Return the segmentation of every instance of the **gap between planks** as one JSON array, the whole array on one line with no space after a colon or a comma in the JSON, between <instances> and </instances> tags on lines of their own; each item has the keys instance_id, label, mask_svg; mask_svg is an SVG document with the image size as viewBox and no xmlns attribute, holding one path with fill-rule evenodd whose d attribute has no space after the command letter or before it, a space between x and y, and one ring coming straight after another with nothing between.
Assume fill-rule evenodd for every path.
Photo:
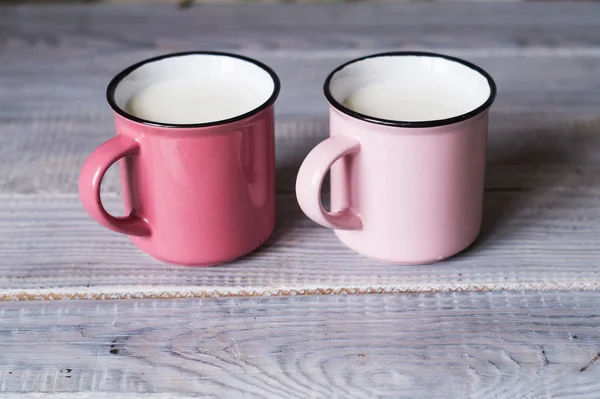
<instances>
[{"instance_id":1,"label":"gap between planks","mask_svg":"<svg viewBox=\"0 0 600 399\"><path fill-rule=\"evenodd\" d=\"M296 288L258 287L248 287L236 289L229 287L220 288L216 287L195 289L188 287L172 287L114 286L88 288L84 287L76 287L64 289L43 289L21 290L0 289L0 301L46 301L69 300L137 300L160 299L186 299L211 298L312 296L331 295L361 295L384 294L400 295L427 294L477 293L494 292L522 292L526 291L545 292L573 292L600 291L600 282L582 283L565 284L529 283L520 285L499 283L486 286L477 286L462 284L428 286L421 289L417 287L405 288L400 285L371 287L371 286L324 287L320 285L312 287L306 285Z\"/></svg>"}]
</instances>

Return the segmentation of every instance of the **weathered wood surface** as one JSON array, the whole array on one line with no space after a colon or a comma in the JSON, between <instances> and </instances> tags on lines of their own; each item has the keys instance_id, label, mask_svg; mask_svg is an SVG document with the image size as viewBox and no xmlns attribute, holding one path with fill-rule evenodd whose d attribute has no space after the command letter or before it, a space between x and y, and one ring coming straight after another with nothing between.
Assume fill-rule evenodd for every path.
<instances>
[{"instance_id":1,"label":"weathered wood surface","mask_svg":"<svg viewBox=\"0 0 600 399\"><path fill-rule=\"evenodd\" d=\"M90 398L141 392L224 398L495 398L597 398L600 387L600 361L595 361L600 347L600 293L530 293L500 293L334 296L321 296L123 301L4 302L0 306L0 393L48 392L56 393L81 392Z\"/></svg>"},{"instance_id":2,"label":"weathered wood surface","mask_svg":"<svg viewBox=\"0 0 600 399\"><path fill-rule=\"evenodd\" d=\"M600 228L600 189L569 187L488 191L485 214L487 223L479 241L466 252L444 262L423 267L400 267L383 264L366 259L343 246L329 229L318 228L301 213L292 194L280 195L278 227L269 243L244 259L216 268L173 267L153 260L136 249L125 236L115 234L92 222L81 209L76 196L12 197L0 201L0 253L0 299L164 297L230 295L273 295L331 293L505 290L583 290L600 289ZM119 199L111 195L106 201L118 209ZM581 186L592 183L586 180Z\"/></svg>"},{"instance_id":3,"label":"weathered wood surface","mask_svg":"<svg viewBox=\"0 0 600 399\"><path fill-rule=\"evenodd\" d=\"M25 42L53 47L63 44L80 45L82 52L91 52L90 44L128 50L161 47L165 50L184 47L235 48L303 49L311 51L350 48L385 48L421 45L450 48L456 45L483 48L501 47L560 46L595 46L599 44L597 14L599 5L594 2L566 2L549 4L540 3L482 4L465 3L443 4L414 3L410 4L317 4L298 6L289 4L235 5L218 6L202 5L183 10L171 5L102 5L94 6L54 5L50 7L28 6L0 8L3 18L3 42L13 43L15 36Z\"/></svg>"},{"instance_id":4,"label":"weathered wood surface","mask_svg":"<svg viewBox=\"0 0 600 399\"><path fill-rule=\"evenodd\" d=\"M564 4L374 4L287 6L199 6L183 11L167 5L137 6L130 5L0 7L0 299L241 295L361 292L459 291L519 289L553 290L596 289L600 287L600 176L600 4L579 2ZM84 213L77 199L76 182L80 165L93 148L113 134L112 119L104 100L104 87L112 75L135 60L161 53L201 48L236 51L262 59L277 70L284 86L277 108L278 229L268 245L239 262L213 269L181 268L158 263L136 250L126 238L102 229ZM292 195L297 168L309 149L327 135L327 107L321 92L322 81L331 68L350 58L376 51L417 48L441 51L467 58L489 69L498 82L499 96L493 110L490 134L484 234L474 247L449 261L421 268L387 266L362 258L338 243L331 231L316 226L301 214ZM118 177L110 172L103 186L109 208L118 209Z\"/></svg>"},{"instance_id":5,"label":"weathered wood surface","mask_svg":"<svg viewBox=\"0 0 600 399\"><path fill-rule=\"evenodd\" d=\"M600 164L600 111L600 57L598 64L590 75L582 75L589 79L573 90L572 96L564 107L557 104L546 104L544 99L565 96L559 87L551 91L545 90L546 82L541 80L527 90L516 84L512 93L503 87L492 113L488 150L488 187L497 188L515 187L520 185L569 187L578 182L555 174L563 175L588 168L580 179L596 179L594 168ZM102 99L92 110L83 112L78 117L74 111L76 99L68 106L61 105L61 93L58 85L45 95L55 102L48 102L51 112L32 110L30 120L24 110L16 111L17 106L12 105L11 91L0 91L0 113L13 114L7 109L14 106L16 114L0 120L0 194L77 194L77 179L82 162L97 146L114 134L112 117ZM281 114L278 118L276 143L277 189L279 193L293 193L297 169L309 150L328 135L327 105L322 103L321 112L304 110L306 116ZM321 93L315 89L313 93L300 96L300 100L287 98L283 93L279 109L292 110L295 103L298 109L312 107L315 102L321 103ZM112 168L104 179L103 192L116 194L121 189L116 168ZM93 102L93 97L103 98L103 89L99 85L96 94L82 97ZM293 61L284 64L302 74L302 69L295 69ZM529 104L522 102L522 96L531 98ZM19 104L29 104L28 99L19 99ZM538 110L533 109L535 100L539 102ZM319 85L314 78L314 86ZM570 63L565 68L574 66Z\"/></svg>"},{"instance_id":6,"label":"weathered wood surface","mask_svg":"<svg viewBox=\"0 0 600 399\"><path fill-rule=\"evenodd\" d=\"M0 7L0 299L125 298L199 297L162 300L0 302L0 396L76 398L138 397L359 398L387 397L490 398L598 397L600 386L600 292L600 2L469 4L400 4L200 6L181 11L169 5L27 6ZM111 116L104 102L104 87L111 76L134 61L161 53L192 49L215 49L240 52L267 62L282 76L283 89L277 107L278 228L268 245L243 260L218 268L174 267L157 262L136 250L126 238L97 226L82 210L76 192L77 173L87 153L113 134ZM368 261L339 244L331 231L316 226L302 215L293 196L294 173L310 148L327 135L327 107L321 93L322 79L340 62L371 52L402 49L429 49L468 58L489 70L498 81L499 95L493 110L489 146L484 232L473 248L448 261L424 267L396 267ZM118 176L110 172L103 187L108 208L119 212ZM404 294L309 296L306 294L400 292ZM259 295L262 297L206 298L201 297Z\"/></svg>"},{"instance_id":7,"label":"weathered wood surface","mask_svg":"<svg viewBox=\"0 0 600 399\"><path fill-rule=\"evenodd\" d=\"M283 88L277 107L278 191L291 192L297 166L311 147L327 135L327 106L321 92L322 81L331 69L350 58L377 51L400 49L425 49L441 51L470 59L488 69L498 82L499 94L494 110L490 148L490 162L501 164L583 162L599 159L597 150L600 100L600 4L571 3L567 4L455 4L349 5L342 7L319 5L295 7L289 5L216 7L202 6L183 11L170 6L102 6L4 7L0 9L0 127L4 133L0 138L0 193L76 192L77 172L86 155L113 133L111 114L105 105L104 90L109 79L121 69L135 61L166 52L193 49L215 49L240 52L260 59L271 65L282 76ZM118 180L113 172L106 180L105 191L118 191ZM540 148L540 135L548 140Z\"/></svg>"}]
</instances>

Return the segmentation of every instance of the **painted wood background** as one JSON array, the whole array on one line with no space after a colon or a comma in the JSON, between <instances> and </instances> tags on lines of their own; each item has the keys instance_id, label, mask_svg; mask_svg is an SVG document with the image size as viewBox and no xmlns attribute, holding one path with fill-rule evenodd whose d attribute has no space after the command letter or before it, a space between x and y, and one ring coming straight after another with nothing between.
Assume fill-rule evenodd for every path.
<instances>
[{"instance_id":1,"label":"painted wood background","mask_svg":"<svg viewBox=\"0 0 600 399\"><path fill-rule=\"evenodd\" d=\"M170 5L0 6L0 300L0 374L0 397L104 398L108 397L341 398L500 398L599 397L600 274L600 2L551 3L440 3L313 5L196 6L182 10ZM126 238L97 226L82 210L75 190L78 171L87 154L113 134L112 118L104 99L104 86L115 73L133 62L159 53L195 49L215 49L238 52L264 60L280 74L283 86L277 109L278 227L267 246L237 262L217 268L174 267L154 261L134 248ZM426 49L471 59L493 73L500 90L492 112L483 234L474 247L445 262L424 267L389 266L364 259L339 244L332 233L306 219L297 208L293 192L295 173L306 152L327 135L327 107L321 92L322 81L331 69L343 61L368 53L401 49ZM118 176L112 170L104 181L104 197L109 209L119 212Z\"/></svg>"},{"instance_id":2,"label":"painted wood background","mask_svg":"<svg viewBox=\"0 0 600 399\"><path fill-rule=\"evenodd\" d=\"M600 219L600 3L547 4L396 4L310 5L197 6L183 11L167 5L25 6L0 7L0 299L193 296L306 293L513 290L599 289ZM78 171L87 154L113 134L112 118L104 99L104 88L111 76L133 62L156 54L191 49L216 49L239 52L264 60L281 75L283 89L277 105L277 148L278 228L268 245L244 259L222 267L207 269L174 267L154 261L131 245L126 237L105 230L90 219L79 204L76 186ZM331 231L317 226L300 213L292 191L298 166L311 147L327 136L327 107L320 89L328 71L349 58L389 49L429 49L464 57L486 67L496 79L500 90L491 118L484 230L478 242L466 252L446 262L422 268L392 267L362 258L340 244ZM112 172L104 181L105 199L110 208L119 212L118 176Z\"/></svg>"},{"instance_id":3,"label":"painted wood background","mask_svg":"<svg viewBox=\"0 0 600 399\"><path fill-rule=\"evenodd\" d=\"M0 311L0 392L24 393L22 397L32 397L29 392L59 392L61 398L80 397L147 397L314 398L597 398L600 384L598 293L497 293L317 296L103 301L6 302Z\"/></svg>"}]
</instances>

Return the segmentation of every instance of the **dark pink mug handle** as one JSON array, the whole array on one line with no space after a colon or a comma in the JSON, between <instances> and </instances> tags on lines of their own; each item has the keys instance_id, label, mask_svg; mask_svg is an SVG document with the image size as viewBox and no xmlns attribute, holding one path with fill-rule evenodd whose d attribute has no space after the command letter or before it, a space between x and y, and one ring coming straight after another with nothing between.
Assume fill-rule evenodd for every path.
<instances>
[{"instance_id":1,"label":"dark pink mug handle","mask_svg":"<svg viewBox=\"0 0 600 399\"><path fill-rule=\"evenodd\" d=\"M102 205L100 190L102 180L109 167L120 159L127 156L136 156L139 152L139 143L132 138L122 135L118 135L105 142L93 151L84 164L79 177L79 195L85 209L92 218L102 225L114 231L131 236L148 236L152 233L148 223L133 212L128 217L116 217L109 214Z\"/></svg>"}]
</instances>

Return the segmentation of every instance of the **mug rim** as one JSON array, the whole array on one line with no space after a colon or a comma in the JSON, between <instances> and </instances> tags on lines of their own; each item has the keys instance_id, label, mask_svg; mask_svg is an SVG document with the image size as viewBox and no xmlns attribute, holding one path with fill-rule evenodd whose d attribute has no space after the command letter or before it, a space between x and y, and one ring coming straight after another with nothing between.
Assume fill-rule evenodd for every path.
<instances>
[{"instance_id":1,"label":"mug rim","mask_svg":"<svg viewBox=\"0 0 600 399\"><path fill-rule=\"evenodd\" d=\"M323 88L324 94L329 104L339 111L353 118L367 122L386 126L410 128L426 128L444 126L449 125L472 118L485 111L494 102L497 92L497 88L495 82L489 73L482 68L470 62L457 57L432 52L420 51L393 51L373 54L353 59L338 66L328 75L324 83ZM420 56L432 58L441 58L449 61L456 62L473 70L485 77L490 88L490 94L484 103L468 112L448 118L419 121L403 121L370 116L353 110L345 106L335 99L332 94L330 88L333 77L344 68L352 64L372 58L395 57L402 57L405 56Z\"/></svg>"},{"instance_id":2,"label":"mug rim","mask_svg":"<svg viewBox=\"0 0 600 399\"><path fill-rule=\"evenodd\" d=\"M258 60L238 54L218 51L185 51L165 54L145 59L134 64L124 69L112 78L107 87L106 92L106 98L109 105L113 111L125 119L145 125L163 128L175 128L179 129L212 127L225 125L243 120L256 115L273 105L279 94L281 86L279 78L273 69ZM120 83L130 74L142 66L146 64L170 58L182 57L190 55L209 55L234 58L251 63L267 72L273 81L273 90L270 96L265 102L249 111L234 117L209 122L189 124L166 123L153 121L138 117L127 112L116 104L115 97L115 92Z\"/></svg>"}]
</instances>

